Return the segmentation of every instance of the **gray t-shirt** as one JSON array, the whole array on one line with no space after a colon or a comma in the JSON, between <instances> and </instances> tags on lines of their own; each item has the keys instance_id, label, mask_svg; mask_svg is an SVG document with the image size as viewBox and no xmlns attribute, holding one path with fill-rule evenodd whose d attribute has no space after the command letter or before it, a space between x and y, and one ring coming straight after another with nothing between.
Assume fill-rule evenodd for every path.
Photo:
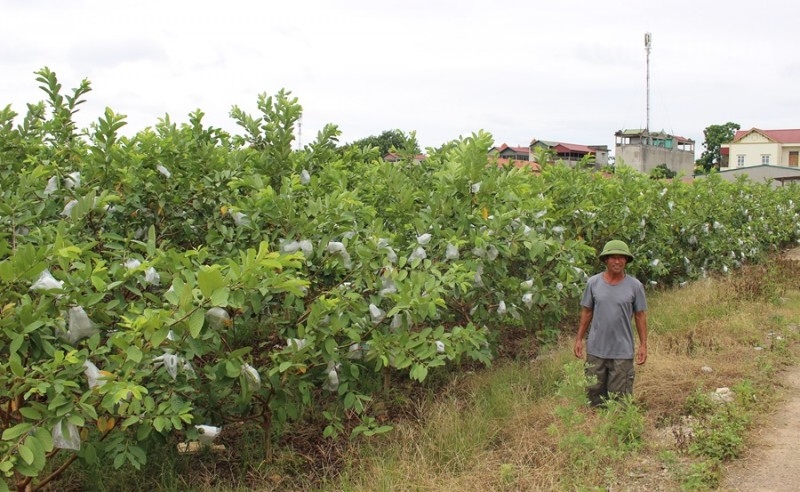
<instances>
[{"instance_id":1,"label":"gray t-shirt","mask_svg":"<svg viewBox=\"0 0 800 492\"><path fill-rule=\"evenodd\" d=\"M626 274L623 280L618 285L610 285L603 278L603 272L589 278L581 302L582 306L593 310L593 315L589 331L587 343L587 353L596 357L610 359L634 359L634 340L631 320L634 313L647 310L644 288L641 282L634 277Z\"/></svg>"}]
</instances>

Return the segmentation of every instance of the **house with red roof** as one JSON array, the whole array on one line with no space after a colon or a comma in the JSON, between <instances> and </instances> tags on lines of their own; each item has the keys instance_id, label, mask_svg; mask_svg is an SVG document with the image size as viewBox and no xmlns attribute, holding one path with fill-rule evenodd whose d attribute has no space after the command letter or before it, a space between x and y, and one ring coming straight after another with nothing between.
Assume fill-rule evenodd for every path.
<instances>
[{"instance_id":1,"label":"house with red roof","mask_svg":"<svg viewBox=\"0 0 800 492\"><path fill-rule=\"evenodd\" d=\"M721 145L721 153L720 174L727 179L734 180L738 176L744 174L753 180L774 180L778 183L800 180L800 129L789 129L767 130L752 128L748 130L740 130L735 133L731 142Z\"/></svg>"},{"instance_id":2,"label":"house with red roof","mask_svg":"<svg viewBox=\"0 0 800 492\"><path fill-rule=\"evenodd\" d=\"M748 130L740 130L736 132L733 139L730 143L722 145L723 155L728 155L727 162L721 162L721 168L737 168L769 165L795 168L799 168L800 142L800 129L761 130L755 127Z\"/></svg>"},{"instance_id":3,"label":"house with red roof","mask_svg":"<svg viewBox=\"0 0 800 492\"><path fill-rule=\"evenodd\" d=\"M609 150L606 145L586 145L552 141L548 141L533 139L531 143L531 149L534 154L537 147L552 152L554 162L560 161L572 167L587 158L598 169L608 164Z\"/></svg>"},{"instance_id":4,"label":"house with red roof","mask_svg":"<svg viewBox=\"0 0 800 492\"><path fill-rule=\"evenodd\" d=\"M513 147L504 143L500 146L496 146L489 150L489 154L497 156L500 159L504 159L518 161L530 161L530 147L515 146Z\"/></svg>"}]
</instances>

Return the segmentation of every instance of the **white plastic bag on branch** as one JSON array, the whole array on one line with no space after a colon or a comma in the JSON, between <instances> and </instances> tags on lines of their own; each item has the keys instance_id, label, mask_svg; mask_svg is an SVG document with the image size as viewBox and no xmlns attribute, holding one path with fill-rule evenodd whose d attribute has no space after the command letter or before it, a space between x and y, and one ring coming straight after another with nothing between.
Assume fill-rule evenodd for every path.
<instances>
[{"instance_id":1,"label":"white plastic bag on branch","mask_svg":"<svg viewBox=\"0 0 800 492\"><path fill-rule=\"evenodd\" d=\"M348 351L347 358L353 360L359 360L363 358L364 351L359 343L354 343L350 345Z\"/></svg>"},{"instance_id":2,"label":"white plastic bag on branch","mask_svg":"<svg viewBox=\"0 0 800 492\"><path fill-rule=\"evenodd\" d=\"M55 425L52 430L53 446L59 449L68 449L78 451L80 450L80 435L76 425L71 423L65 423L63 419L60 419Z\"/></svg>"},{"instance_id":3,"label":"white plastic bag on branch","mask_svg":"<svg viewBox=\"0 0 800 492\"><path fill-rule=\"evenodd\" d=\"M165 352L164 354L153 359L154 365L154 369L161 367L163 365L174 381L177 377L177 373L178 369L179 358L177 355Z\"/></svg>"},{"instance_id":4,"label":"white plastic bag on branch","mask_svg":"<svg viewBox=\"0 0 800 492\"><path fill-rule=\"evenodd\" d=\"M221 427L206 425L195 425L195 427L198 431L198 441L202 444L208 445L212 444L214 440L218 437L222 430Z\"/></svg>"},{"instance_id":5,"label":"white plastic bag on branch","mask_svg":"<svg viewBox=\"0 0 800 492\"><path fill-rule=\"evenodd\" d=\"M497 312L498 314L503 315L507 312L507 308L505 302L502 300L501 300L498 305Z\"/></svg>"},{"instance_id":6,"label":"white plastic bag on branch","mask_svg":"<svg viewBox=\"0 0 800 492\"><path fill-rule=\"evenodd\" d=\"M77 205L78 201L74 199L67 203L61 213L61 216L68 217L70 217L71 213L71 210Z\"/></svg>"},{"instance_id":7,"label":"white plastic bag on branch","mask_svg":"<svg viewBox=\"0 0 800 492\"><path fill-rule=\"evenodd\" d=\"M522 302L529 308L532 306L533 302L533 294L531 293L527 293L522 296Z\"/></svg>"},{"instance_id":8,"label":"white plastic bag on branch","mask_svg":"<svg viewBox=\"0 0 800 492\"><path fill-rule=\"evenodd\" d=\"M525 281L520 283L521 288L530 289L533 287L533 280L531 279Z\"/></svg>"},{"instance_id":9,"label":"white plastic bag on branch","mask_svg":"<svg viewBox=\"0 0 800 492\"><path fill-rule=\"evenodd\" d=\"M247 226L251 224L250 220L246 214L237 211L232 213L231 215L233 219L236 226Z\"/></svg>"},{"instance_id":10,"label":"white plastic bag on branch","mask_svg":"<svg viewBox=\"0 0 800 492\"><path fill-rule=\"evenodd\" d=\"M385 317L385 312L374 304L370 304L369 309L371 317L373 324L379 324Z\"/></svg>"},{"instance_id":11,"label":"white plastic bag on branch","mask_svg":"<svg viewBox=\"0 0 800 492\"><path fill-rule=\"evenodd\" d=\"M227 310L223 308L219 307L213 307L208 309L205 315L206 320L208 321L210 326L215 329L219 329L225 327L230 327L232 324L231 318Z\"/></svg>"},{"instance_id":12,"label":"white plastic bag on branch","mask_svg":"<svg viewBox=\"0 0 800 492\"><path fill-rule=\"evenodd\" d=\"M164 166L160 164L156 166L157 171L167 178L171 178L171 172Z\"/></svg>"},{"instance_id":13,"label":"white plastic bag on branch","mask_svg":"<svg viewBox=\"0 0 800 492\"><path fill-rule=\"evenodd\" d=\"M436 342L435 340L436 349L437 353L445 353L445 345L442 341L438 340Z\"/></svg>"},{"instance_id":14,"label":"white plastic bag on branch","mask_svg":"<svg viewBox=\"0 0 800 492\"><path fill-rule=\"evenodd\" d=\"M409 261L412 261L417 259L424 260L427 256L427 254L425 250L422 246L418 246L412 253L409 257Z\"/></svg>"},{"instance_id":15,"label":"white plastic bag on branch","mask_svg":"<svg viewBox=\"0 0 800 492\"><path fill-rule=\"evenodd\" d=\"M123 264L128 270L132 270L137 268L141 266L141 262L137 259L127 259Z\"/></svg>"},{"instance_id":16,"label":"white plastic bag on branch","mask_svg":"<svg viewBox=\"0 0 800 492\"><path fill-rule=\"evenodd\" d=\"M448 243L446 247L446 254L445 256L446 260L455 260L459 259L460 255L459 252L458 247L450 243Z\"/></svg>"},{"instance_id":17,"label":"white plastic bag on branch","mask_svg":"<svg viewBox=\"0 0 800 492\"><path fill-rule=\"evenodd\" d=\"M96 365L87 359L82 366L85 368L84 373L86 375L90 390L103 385L107 382L103 379L99 379L102 377L100 372Z\"/></svg>"},{"instance_id":18,"label":"white plastic bag on branch","mask_svg":"<svg viewBox=\"0 0 800 492\"><path fill-rule=\"evenodd\" d=\"M73 189L79 187L81 183L81 173L76 171L68 174L64 179L64 186L69 189Z\"/></svg>"},{"instance_id":19,"label":"white plastic bag on branch","mask_svg":"<svg viewBox=\"0 0 800 492\"><path fill-rule=\"evenodd\" d=\"M477 182L470 185L470 192L474 194L479 192L481 187L481 182Z\"/></svg>"},{"instance_id":20,"label":"white plastic bag on branch","mask_svg":"<svg viewBox=\"0 0 800 492\"><path fill-rule=\"evenodd\" d=\"M392 294L397 293L397 289L396 285L392 279L383 278L381 282L382 288L379 293L379 295L384 296Z\"/></svg>"},{"instance_id":21,"label":"white plastic bag on branch","mask_svg":"<svg viewBox=\"0 0 800 492\"><path fill-rule=\"evenodd\" d=\"M351 264L350 256L341 242L330 241L327 246L327 251L332 254L336 254L340 255L343 259L345 268L350 268Z\"/></svg>"},{"instance_id":22,"label":"white plastic bag on branch","mask_svg":"<svg viewBox=\"0 0 800 492\"><path fill-rule=\"evenodd\" d=\"M59 281L55 279L49 271L49 269L44 269L41 273L38 279L34 282L30 288L30 290L42 290L63 289L63 281Z\"/></svg>"},{"instance_id":23,"label":"white plastic bag on branch","mask_svg":"<svg viewBox=\"0 0 800 492\"><path fill-rule=\"evenodd\" d=\"M43 193L46 197L57 191L58 187L58 180L57 176L52 176L48 181Z\"/></svg>"},{"instance_id":24,"label":"white plastic bag on branch","mask_svg":"<svg viewBox=\"0 0 800 492\"><path fill-rule=\"evenodd\" d=\"M294 240L290 241L283 239L279 240L280 247L281 252L290 254L295 252L300 248L299 242Z\"/></svg>"},{"instance_id":25,"label":"white plastic bag on branch","mask_svg":"<svg viewBox=\"0 0 800 492\"><path fill-rule=\"evenodd\" d=\"M387 256L387 260L392 264L396 263L398 258L396 253L393 248L389 244L388 239L384 238L379 238L377 245L378 248L388 250Z\"/></svg>"},{"instance_id":26,"label":"white plastic bag on branch","mask_svg":"<svg viewBox=\"0 0 800 492\"><path fill-rule=\"evenodd\" d=\"M417 237L417 241L419 245L423 246L428 244L433 236L429 233L425 233Z\"/></svg>"},{"instance_id":27,"label":"white plastic bag on branch","mask_svg":"<svg viewBox=\"0 0 800 492\"><path fill-rule=\"evenodd\" d=\"M398 314L393 315L392 320L390 324L390 328L392 331L396 331L398 329L402 326L402 318L400 313L396 313Z\"/></svg>"},{"instance_id":28,"label":"white plastic bag on branch","mask_svg":"<svg viewBox=\"0 0 800 492\"><path fill-rule=\"evenodd\" d=\"M287 348L293 348L298 351L303 349L307 344L307 339L291 338L287 340Z\"/></svg>"},{"instance_id":29,"label":"white plastic bag on branch","mask_svg":"<svg viewBox=\"0 0 800 492\"><path fill-rule=\"evenodd\" d=\"M313 251L313 246L310 240L300 240L298 243L300 250L303 251L304 255L307 257L311 255Z\"/></svg>"},{"instance_id":30,"label":"white plastic bag on branch","mask_svg":"<svg viewBox=\"0 0 800 492\"><path fill-rule=\"evenodd\" d=\"M261 385L261 379L259 374L257 370L248 363L244 363L242 366L241 371L245 378L250 388L254 390L259 389Z\"/></svg>"},{"instance_id":31,"label":"white plastic bag on branch","mask_svg":"<svg viewBox=\"0 0 800 492\"><path fill-rule=\"evenodd\" d=\"M191 363L192 362L186 361L183 365L183 370L187 377L192 378L196 378L197 376L195 371Z\"/></svg>"},{"instance_id":32,"label":"white plastic bag on branch","mask_svg":"<svg viewBox=\"0 0 800 492\"><path fill-rule=\"evenodd\" d=\"M66 334L66 338L69 343L73 344L84 338L90 337L99 331L90 319L84 309L80 306L74 306L69 309L69 321L68 330Z\"/></svg>"},{"instance_id":33,"label":"white plastic bag on branch","mask_svg":"<svg viewBox=\"0 0 800 492\"><path fill-rule=\"evenodd\" d=\"M160 284L160 276L156 270L152 267L148 267L145 272L145 284L151 284L156 286Z\"/></svg>"},{"instance_id":34,"label":"white plastic bag on branch","mask_svg":"<svg viewBox=\"0 0 800 492\"><path fill-rule=\"evenodd\" d=\"M484 285L482 279L483 265L478 265L474 277L474 282L475 286L479 287L483 287Z\"/></svg>"},{"instance_id":35,"label":"white plastic bag on branch","mask_svg":"<svg viewBox=\"0 0 800 492\"><path fill-rule=\"evenodd\" d=\"M487 250L486 254L487 260L492 261L494 261L497 257L499 253L497 249L494 245L490 245Z\"/></svg>"},{"instance_id":36,"label":"white plastic bag on branch","mask_svg":"<svg viewBox=\"0 0 800 492\"><path fill-rule=\"evenodd\" d=\"M339 381L337 370L337 366L333 361L329 361L326 369L327 377L325 382L323 385L323 389L329 391L338 391Z\"/></svg>"},{"instance_id":37,"label":"white plastic bag on branch","mask_svg":"<svg viewBox=\"0 0 800 492\"><path fill-rule=\"evenodd\" d=\"M309 173L306 169L303 169L300 175L300 180L301 184L306 185L310 183L311 177Z\"/></svg>"}]
</instances>

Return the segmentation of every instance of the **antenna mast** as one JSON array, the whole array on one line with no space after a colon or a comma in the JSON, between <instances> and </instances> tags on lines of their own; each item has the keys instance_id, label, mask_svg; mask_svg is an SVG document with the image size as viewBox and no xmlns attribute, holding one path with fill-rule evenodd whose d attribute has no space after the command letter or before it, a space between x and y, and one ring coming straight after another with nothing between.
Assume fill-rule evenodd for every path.
<instances>
[{"instance_id":1,"label":"antenna mast","mask_svg":"<svg viewBox=\"0 0 800 492\"><path fill-rule=\"evenodd\" d=\"M650 134L649 130L650 120L650 76L649 63L651 48L652 37L649 32L644 34L644 41L646 53L646 126L645 130L646 132L647 144L650 145Z\"/></svg>"},{"instance_id":2,"label":"antenna mast","mask_svg":"<svg viewBox=\"0 0 800 492\"><path fill-rule=\"evenodd\" d=\"M298 120L298 150L302 150L302 115L301 115Z\"/></svg>"}]
</instances>

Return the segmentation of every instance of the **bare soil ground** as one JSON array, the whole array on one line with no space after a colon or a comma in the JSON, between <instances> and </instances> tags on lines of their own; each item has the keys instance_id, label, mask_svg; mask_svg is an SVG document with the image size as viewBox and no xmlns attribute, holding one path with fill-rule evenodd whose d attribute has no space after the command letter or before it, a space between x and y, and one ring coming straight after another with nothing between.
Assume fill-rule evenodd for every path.
<instances>
[{"instance_id":1,"label":"bare soil ground","mask_svg":"<svg viewBox=\"0 0 800 492\"><path fill-rule=\"evenodd\" d=\"M726 491L771 492L800 490L800 367L793 367L782 374L782 379L786 392L786 399L774 414L770 416L768 424L760 430L753 447L748 450L743 458L732 463L726 471L724 482L720 489Z\"/></svg>"},{"instance_id":2,"label":"bare soil ground","mask_svg":"<svg viewBox=\"0 0 800 492\"><path fill-rule=\"evenodd\" d=\"M785 398L783 402L769 418L767 424L760 429L752 445L746 452L743 458L732 463L727 468L720 490L727 491L772 492L800 490L800 367L793 367L781 374L781 382L785 391ZM800 261L800 248L796 248L785 253L783 258Z\"/></svg>"}]
</instances>

